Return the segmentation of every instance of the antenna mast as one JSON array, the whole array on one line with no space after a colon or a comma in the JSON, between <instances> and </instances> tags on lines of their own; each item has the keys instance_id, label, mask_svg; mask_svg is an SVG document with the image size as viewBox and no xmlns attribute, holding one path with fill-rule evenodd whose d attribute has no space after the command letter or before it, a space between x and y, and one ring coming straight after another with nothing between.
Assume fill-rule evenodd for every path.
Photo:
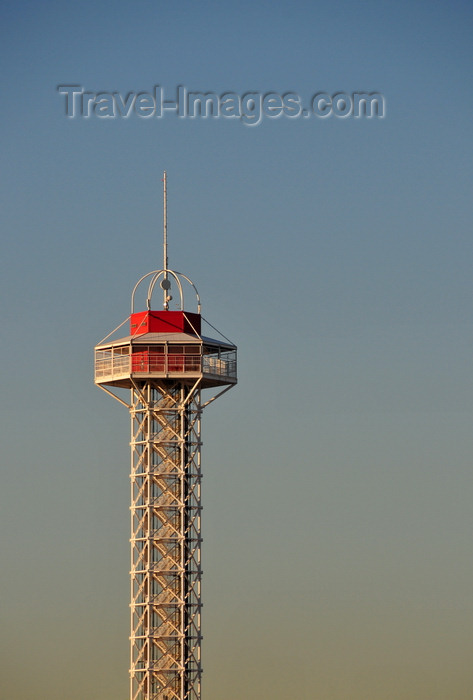
<instances>
[{"instance_id":1,"label":"antenna mast","mask_svg":"<svg viewBox=\"0 0 473 700\"><path fill-rule=\"evenodd\" d=\"M167 273L168 269L167 240L167 174L164 170L163 177L163 263L164 277L161 283L161 286L163 290L163 308L168 311L169 301L171 298L168 294L170 288L170 284Z\"/></svg>"}]
</instances>

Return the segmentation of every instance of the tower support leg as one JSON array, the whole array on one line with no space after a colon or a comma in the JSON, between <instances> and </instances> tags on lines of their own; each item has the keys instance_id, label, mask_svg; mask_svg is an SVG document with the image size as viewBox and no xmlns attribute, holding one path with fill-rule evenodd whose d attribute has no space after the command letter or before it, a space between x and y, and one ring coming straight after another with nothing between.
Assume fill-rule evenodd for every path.
<instances>
[{"instance_id":1,"label":"tower support leg","mask_svg":"<svg viewBox=\"0 0 473 700\"><path fill-rule=\"evenodd\" d=\"M201 694L201 451L200 425L201 413L200 389L181 382L163 381L146 381L135 385L131 392L131 628L130 700L200 700Z\"/></svg>"}]
</instances>

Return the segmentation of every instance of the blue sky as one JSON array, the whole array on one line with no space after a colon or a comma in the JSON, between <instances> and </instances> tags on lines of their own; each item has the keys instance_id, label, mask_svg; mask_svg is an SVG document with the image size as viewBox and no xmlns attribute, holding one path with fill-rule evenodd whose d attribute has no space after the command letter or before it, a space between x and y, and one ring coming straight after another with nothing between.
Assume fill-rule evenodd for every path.
<instances>
[{"instance_id":1,"label":"blue sky","mask_svg":"<svg viewBox=\"0 0 473 700\"><path fill-rule=\"evenodd\" d=\"M472 564L471 559L472 281L471 3L462 2L124 2L20 2L2 3L2 245L0 285L3 321L0 428L2 437L0 502L2 696L23 700L125 700L128 692L128 415L92 385L92 347L128 315L131 290L139 276L161 265L161 171L168 170L170 265L191 277L203 298L203 315L239 345L240 383L204 415L204 691L206 700L468 700L471 695ZM226 119L65 118L60 84L78 84L92 92L149 92L159 83L171 100L177 84L201 92L296 92L307 102L316 92L380 92L386 99L385 119L264 119L257 127Z\"/></svg>"}]
</instances>

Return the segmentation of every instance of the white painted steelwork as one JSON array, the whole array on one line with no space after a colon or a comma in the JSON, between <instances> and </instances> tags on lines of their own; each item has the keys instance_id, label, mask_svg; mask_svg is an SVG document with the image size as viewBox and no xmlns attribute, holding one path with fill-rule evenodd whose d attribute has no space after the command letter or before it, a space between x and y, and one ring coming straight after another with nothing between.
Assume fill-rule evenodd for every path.
<instances>
[{"instance_id":1,"label":"white painted steelwork","mask_svg":"<svg viewBox=\"0 0 473 700\"><path fill-rule=\"evenodd\" d=\"M201 700L201 552L201 495L200 428L201 402L199 389L177 382L147 382L137 384L132 393L131 416L132 420L131 523L132 566L131 571L131 700Z\"/></svg>"}]
</instances>

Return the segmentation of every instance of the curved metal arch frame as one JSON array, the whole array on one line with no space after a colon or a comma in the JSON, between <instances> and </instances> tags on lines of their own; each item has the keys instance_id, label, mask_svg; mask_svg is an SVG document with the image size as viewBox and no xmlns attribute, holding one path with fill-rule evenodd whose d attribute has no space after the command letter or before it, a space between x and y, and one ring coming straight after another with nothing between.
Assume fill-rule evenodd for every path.
<instances>
[{"instance_id":1,"label":"curved metal arch frame","mask_svg":"<svg viewBox=\"0 0 473 700\"><path fill-rule=\"evenodd\" d=\"M156 284L160 278L167 279L167 275L171 275L174 279L178 287L180 296L180 310L184 312L184 293L180 277L181 278L187 281L191 286L195 292L197 303L197 312L201 314L201 300L197 289L193 282L187 276L179 272L168 269L166 270L155 270L148 273L141 277L135 285L132 292L131 299L131 313L135 313L135 293L142 282L149 277L153 276L148 286L147 305L148 310L150 310L151 300L154 290Z\"/></svg>"}]
</instances>

